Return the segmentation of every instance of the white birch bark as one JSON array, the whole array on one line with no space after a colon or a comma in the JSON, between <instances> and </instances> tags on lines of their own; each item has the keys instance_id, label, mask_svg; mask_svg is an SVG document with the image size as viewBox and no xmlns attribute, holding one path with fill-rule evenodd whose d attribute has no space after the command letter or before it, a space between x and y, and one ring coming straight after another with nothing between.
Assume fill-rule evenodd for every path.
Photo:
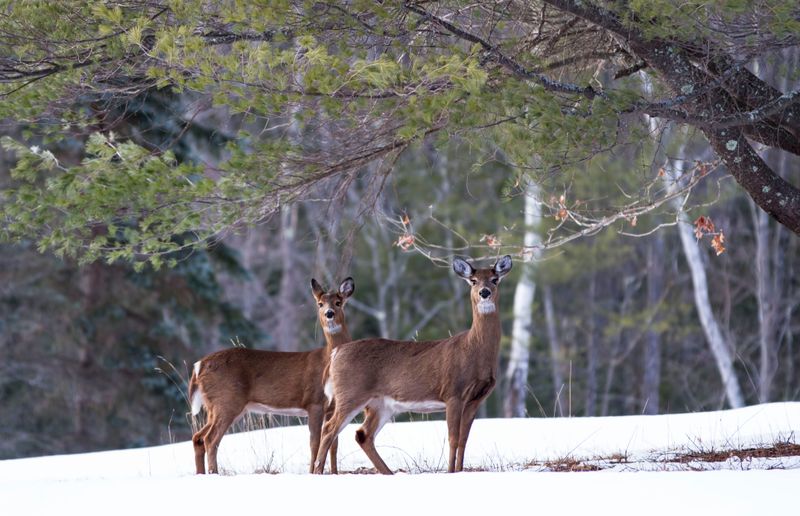
<instances>
[{"instance_id":1,"label":"white birch bark","mask_svg":"<svg viewBox=\"0 0 800 516\"><path fill-rule=\"evenodd\" d=\"M691 223L682 208L681 199L677 197L672 205L678 210L678 230L684 253L691 273L696 309L708 343L715 360L724 388L729 405L734 408L744 406L744 398L734 368L733 353L730 345L724 337L711 308L708 290L708 282L699 244L694 234ZM675 161L675 170L679 181L685 163L681 159Z\"/></svg>"},{"instance_id":2,"label":"white birch bark","mask_svg":"<svg viewBox=\"0 0 800 516\"><path fill-rule=\"evenodd\" d=\"M524 262L520 279L515 289L513 307L514 321L513 319L511 353L506 374L509 386L504 405L504 410L506 417L524 417L526 413L525 404L528 384L527 380L528 376L532 327L532 311L535 292L535 283L533 277L533 262ZM540 205L538 199L538 188L532 180L525 189L524 218L525 225L524 244L528 250L540 242L540 236L536 233L534 225L540 217Z\"/></svg>"},{"instance_id":3,"label":"white birch bark","mask_svg":"<svg viewBox=\"0 0 800 516\"><path fill-rule=\"evenodd\" d=\"M771 264L770 238L771 234L768 222L769 216L762 210L755 208L753 212L753 220L755 228L756 251L755 256L756 293L758 309L760 361L759 365L758 392L759 403L764 403L770 400L771 388L777 371L776 320L775 304L779 301L776 286L773 282L774 277Z\"/></svg>"}]
</instances>

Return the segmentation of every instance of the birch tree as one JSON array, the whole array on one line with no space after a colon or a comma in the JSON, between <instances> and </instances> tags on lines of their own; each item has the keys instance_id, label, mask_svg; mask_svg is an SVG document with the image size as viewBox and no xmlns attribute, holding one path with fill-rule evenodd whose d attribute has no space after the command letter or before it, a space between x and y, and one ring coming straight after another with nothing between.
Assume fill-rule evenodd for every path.
<instances>
[{"instance_id":1,"label":"birch tree","mask_svg":"<svg viewBox=\"0 0 800 516\"><path fill-rule=\"evenodd\" d=\"M685 258L691 274L695 306L708 344L716 363L728 403L731 407L735 408L744 406L745 402L734 366L734 353L731 345L725 338L718 322L712 310L709 294L707 276L700 247L694 233L692 225L683 209L682 198L676 198L672 204L677 212L677 228ZM677 184L682 179L685 163L681 152L673 164ZM669 187L675 187L674 183Z\"/></svg>"},{"instance_id":2,"label":"birch tree","mask_svg":"<svg viewBox=\"0 0 800 516\"><path fill-rule=\"evenodd\" d=\"M536 286L534 280L534 263L530 259L521 266L522 273L515 289L513 303L513 322L511 340L511 353L506 373L508 388L504 405L505 417L523 417L527 415L526 402L528 387L528 376L530 357L530 346L533 329L532 311ZM524 244L527 249L534 249L540 239L535 228L541 216L539 198L539 190L534 182L529 182L524 194Z\"/></svg>"}]
</instances>

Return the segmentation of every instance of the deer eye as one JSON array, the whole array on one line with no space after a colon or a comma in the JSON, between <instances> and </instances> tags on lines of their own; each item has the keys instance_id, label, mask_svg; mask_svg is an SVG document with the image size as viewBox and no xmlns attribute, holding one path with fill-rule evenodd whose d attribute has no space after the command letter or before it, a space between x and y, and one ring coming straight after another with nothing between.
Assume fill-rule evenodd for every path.
<instances>
[{"instance_id":1,"label":"deer eye","mask_svg":"<svg viewBox=\"0 0 800 516\"><path fill-rule=\"evenodd\" d=\"M323 305L323 303L319 302L318 304L318 308L319 307L321 308Z\"/></svg>"},{"instance_id":2,"label":"deer eye","mask_svg":"<svg viewBox=\"0 0 800 516\"><path fill-rule=\"evenodd\" d=\"M492 283L497 286L499 279L498 277L494 277L492 278L491 279L491 283Z\"/></svg>"},{"instance_id":3,"label":"deer eye","mask_svg":"<svg viewBox=\"0 0 800 516\"><path fill-rule=\"evenodd\" d=\"M470 279L470 282L472 286L477 285L477 283L478 283L476 279Z\"/></svg>"},{"instance_id":4,"label":"deer eye","mask_svg":"<svg viewBox=\"0 0 800 516\"><path fill-rule=\"evenodd\" d=\"M335 305L338 307L341 306L341 301L336 301Z\"/></svg>"}]
</instances>

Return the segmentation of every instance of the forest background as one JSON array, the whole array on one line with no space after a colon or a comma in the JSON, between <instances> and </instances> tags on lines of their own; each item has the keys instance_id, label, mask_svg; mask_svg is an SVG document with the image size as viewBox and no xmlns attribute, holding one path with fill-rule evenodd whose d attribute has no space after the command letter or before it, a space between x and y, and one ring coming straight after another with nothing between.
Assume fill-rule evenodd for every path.
<instances>
[{"instance_id":1,"label":"forest background","mask_svg":"<svg viewBox=\"0 0 800 516\"><path fill-rule=\"evenodd\" d=\"M534 0L493 2L2 2L0 9L0 131L0 220L0 458L160 444L190 437L184 386L192 363L205 354L232 345L293 351L323 345L308 281L314 276L329 288L353 275L357 289L346 310L352 336L431 340L466 329L471 321L466 287L448 268L453 256L491 260L512 253L516 266L501 288L503 332L499 385L482 409L481 416L583 416L698 411L800 397L800 238L797 111L799 14L795 2L571 2Z\"/></svg>"}]
</instances>

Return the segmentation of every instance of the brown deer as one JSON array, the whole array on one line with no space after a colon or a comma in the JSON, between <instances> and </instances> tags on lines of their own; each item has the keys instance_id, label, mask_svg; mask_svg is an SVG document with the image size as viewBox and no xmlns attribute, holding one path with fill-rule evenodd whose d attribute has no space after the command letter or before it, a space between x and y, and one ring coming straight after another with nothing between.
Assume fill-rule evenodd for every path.
<instances>
[{"instance_id":1,"label":"brown deer","mask_svg":"<svg viewBox=\"0 0 800 516\"><path fill-rule=\"evenodd\" d=\"M326 453L334 440L347 424L361 411L367 409L364 423L356 433L357 441L380 473L393 474L377 452L374 443L376 436L383 426L396 413L409 411L425 413L445 411L450 447L448 472L462 471L465 445L479 405L491 392L495 385L501 332L498 283L512 268L511 256L504 256L490 268L476 270L464 260L454 259L453 268L457 274L471 284L472 325L469 330L442 340L414 342L379 339L365 339L340 346L332 352L330 379L335 409L323 428L323 438L317 454L314 473L323 474Z\"/></svg>"},{"instance_id":2,"label":"brown deer","mask_svg":"<svg viewBox=\"0 0 800 516\"><path fill-rule=\"evenodd\" d=\"M235 348L224 350L210 354L195 363L189 383L189 395L193 415L197 415L203 405L207 413L207 423L192 436L197 474L206 472L204 459L207 455L209 473L218 473L217 452L221 439L232 424L247 412L307 417L310 432L311 468L312 472L320 441L320 437L327 406L329 415L332 410L324 392L324 383L327 377L330 353L338 346L351 340L344 318L344 305L355 289L353 278L346 278L336 292L325 292L316 280L311 280L312 291L318 307L318 317L324 332L326 343L325 347L303 352L282 352ZM337 473L336 442L331 448L331 471Z\"/></svg>"}]
</instances>

